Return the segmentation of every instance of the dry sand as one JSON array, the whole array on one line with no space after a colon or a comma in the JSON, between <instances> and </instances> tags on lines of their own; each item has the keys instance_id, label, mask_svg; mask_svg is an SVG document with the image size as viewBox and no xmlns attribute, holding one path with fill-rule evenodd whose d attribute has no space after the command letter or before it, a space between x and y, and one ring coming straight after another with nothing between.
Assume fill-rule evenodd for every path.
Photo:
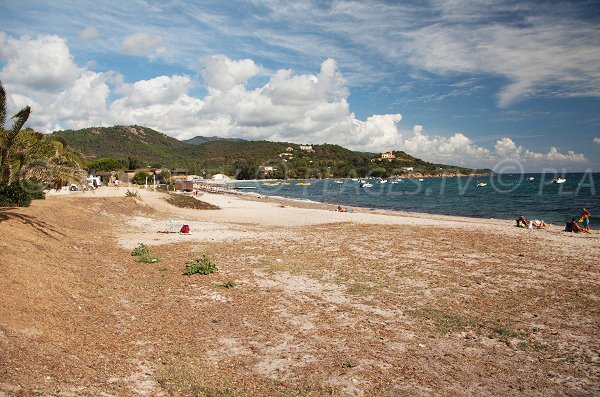
<instances>
[{"instance_id":1,"label":"dry sand","mask_svg":"<svg viewBox=\"0 0 600 397\"><path fill-rule=\"evenodd\" d=\"M254 199L207 193L198 198L222 208L213 212L177 208L164 201L164 194L140 190L140 199L124 197L125 189L102 188L95 192L53 194L25 209L0 209L0 395L119 396L268 396L591 395L600 394L599 291L600 233L584 236L563 233L557 225L541 231L513 228L514 222L363 210L347 213L333 212L333 206L274 199ZM220 271L210 275L182 276L185 261L208 254ZM160 263L140 264L129 253L138 242L148 244ZM174 224L189 223L193 234L186 236L170 232L169 217ZM236 288L223 288L226 280L235 280Z\"/></svg>"}]
</instances>

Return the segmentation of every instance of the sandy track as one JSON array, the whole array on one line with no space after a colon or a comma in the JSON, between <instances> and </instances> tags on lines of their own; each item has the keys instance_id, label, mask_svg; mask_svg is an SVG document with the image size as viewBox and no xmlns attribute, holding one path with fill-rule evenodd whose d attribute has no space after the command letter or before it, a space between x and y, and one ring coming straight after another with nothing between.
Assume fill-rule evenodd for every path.
<instances>
[{"instance_id":1,"label":"sandy track","mask_svg":"<svg viewBox=\"0 0 600 397\"><path fill-rule=\"evenodd\" d=\"M204 195L202 199L224 208L218 211L183 210L168 205L158 193L142 192L141 200L120 198L125 192L103 189L97 195L53 197L24 209L5 211L0 226L0 348L0 392L9 395L245 395L254 396L315 395L388 396L405 395L591 395L599 393L600 348L597 336L599 314L598 233L588 238L566 236L555 229L537 232L513 228L508 222L421 215L369 213L338 214L325 208L282 208L278 200L244 200L224 195ZM181 276L185 261L206 252L217 264L220 272L206 276ZM159 264L140 264L130 256L130 247L140 242L152 244L152 252L163 259ZM158 233L169 216L192 225L192 236ZM235 280L236 289L222 288L225 280Z\"/></svg>"}]
</instances>

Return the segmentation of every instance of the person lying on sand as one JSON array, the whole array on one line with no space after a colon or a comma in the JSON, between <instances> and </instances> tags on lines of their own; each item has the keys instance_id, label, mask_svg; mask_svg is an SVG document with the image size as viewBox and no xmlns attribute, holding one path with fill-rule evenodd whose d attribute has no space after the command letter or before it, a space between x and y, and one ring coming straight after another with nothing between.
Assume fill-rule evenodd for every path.
<instances>
[{"instance_id":1,"label":"person lying on sand","mask_svg":"<svg viewBox=\"0 0 600 397\"><path fill-rule=\"evenodd\" d=\"M540 229L545 228L546 226L545 221L543 220L533 220L529 222L528 226L531 230L533 228Z\"/></svg>"},{"instance_id":2,"label":"person lying on sand","mask_svg":"<svg viewBox=\"0 0 600 397\"><path fill-rule=\"evenodd\" d=\"M338 206L336 210L336 212L350 212L348 208L343 208L345 207Z\"/></svg>"},{"instance_id":3,"label":"person lying on sand","mask_svg":"<svg viewBox=\"0 0 600 397\"><path fill-rule=\"evenodd\" d=\"M525 216L520 216L517 220L517 227L533 229L541 229L546 227L545 221L543 220L536 220L528 221L523 217Z\"/></svg>"}]
</instances>

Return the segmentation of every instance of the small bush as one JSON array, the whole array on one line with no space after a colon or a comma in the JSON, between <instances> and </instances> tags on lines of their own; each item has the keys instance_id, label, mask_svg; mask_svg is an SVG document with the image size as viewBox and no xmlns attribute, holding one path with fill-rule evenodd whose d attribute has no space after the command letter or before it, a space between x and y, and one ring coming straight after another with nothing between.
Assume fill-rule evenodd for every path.
<instances>
[{"instance_id":1,"label":"small bush","mask_svg":"<svg viewBox=\"0 0 600 397\"><path fill-rule=\"evenodd\" d=\"M211 262L209 258L204 254L201 259L196 259L192 261L187 262L183 275L187 275L200 274L205 275L216 272L217 269L215 264Z\"/></svg>"},{"instance_id":2,"label":"small bush","mask_svg":"<svg viewBox=\"0 0 600 397\"><path fill-rule=\"evenodd\" d=\"M137 191L128 189L125 194L126 197L130 197L139 198L139 195Z\"/></svg>"},{"instance_id":3,"label":"small bush","mask_svg":"<svg viewBox=\"0 0 600 397\"><path fill-rule=\"evenodd\" d=\"M149 256L150 253L148 248L146 244L141 243L137 246L135 247L131 254L133 256Z\"/></svg>"},{"instance_id":4,"label":"small bush","mask_svg":"<svg viewBox=\"0 0 600 397\"><path fill-rule=\"evenodd\" d=\"M227 289L234 288L236 287L236 283L232 280L226 280L228 281L224 282L222 286Z\"/></svg>"},{"instance_id":5,"label":"small bush","mask_svg":"<svg viewBox=\"0 0 600 397\"><path fill-rule=\"evenodd\" d=\"M0 183L0 206L9 206L28 207L33 199L45 199L45 194L41 185L31 180L19 180L10 184Z\"/></svg>"}]
</instances>

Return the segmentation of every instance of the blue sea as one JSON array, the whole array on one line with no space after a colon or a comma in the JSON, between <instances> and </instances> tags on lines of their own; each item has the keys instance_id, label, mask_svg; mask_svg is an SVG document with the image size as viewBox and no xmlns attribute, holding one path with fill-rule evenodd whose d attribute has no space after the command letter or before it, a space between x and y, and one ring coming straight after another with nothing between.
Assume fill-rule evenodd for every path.
<instances>
[{"instance_id":1,"label":"blue sea","mask_svg":"<svg viewBox=\"0 0 600 397\"><path fill-rule=\"evenodd\" d=\"M358 181L347 179L338 179L344 183L338 183L334 180L310 180L310 186L296 186L299 180L289 181L290 185L264 186L262 182L236 182L236 186L256 186L255 193L304 200L358 207L484 218L505 219L515 219L522 214L528 219L543 219L547 222L561 224L580 214L583 207L592 212L591 223L597 225L600 220L600 204L598 194L600 190L600 173L587 173L568 173L560 175L568 181L561 184L551 183L558 176L554 174L496 174L481 176L450 178L399 179L397 183L391 183L394 179L382 184L378 179L368 179L373 186L369 188L361 188ZM486 187L477 187L478 182L487 183Z\"/></svg>"}]
</instances>

